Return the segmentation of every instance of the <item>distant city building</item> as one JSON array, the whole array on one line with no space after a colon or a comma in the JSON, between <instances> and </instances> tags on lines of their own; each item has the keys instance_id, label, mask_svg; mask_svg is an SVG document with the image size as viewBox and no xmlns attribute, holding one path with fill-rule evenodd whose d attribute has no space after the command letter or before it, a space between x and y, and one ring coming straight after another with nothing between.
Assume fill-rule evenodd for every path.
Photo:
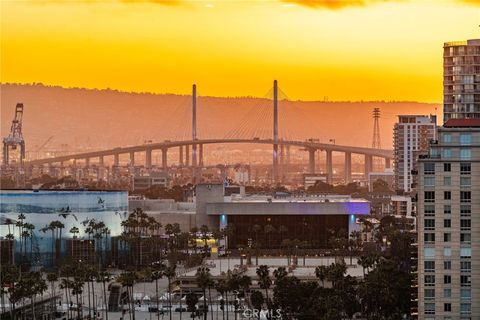
<instances>
[{"instance_id":1,"label":"distant city building","mask_svg":"<svg viewBox=\"0 0 480 320\"><path fill-rule=\"evenodd\" d=\"M357 218L370 214L370 203L364 199L354 199L348 196L331 195L327 196L299 197L293 197L277 199L267 196L224 197L224 185L206 184L201 184L196 186L196 219L197 225L207 224L212 229L223 228L229 224L234 225L235 231L228 239L228 247L234 249L241 245L246 245L256 239L264 248L280 248L282 239L298 239L302 241L309 241L314 247L321 248L329 247L328 240L332 231L339 235L342 231L348 234L359 228Z\"/></svg>"},{"instance_id":2,"label":"distant city building","mask_svg":"<svg viewBox=\"0 0 480 320\"><path fill-rule=\"evenodd\" d=\"M25 234L15 225L25 223L28 227L30 240L27 252L34 266L51 266L53 253L55 253L55 262L63 261L71 252L71 242L67 243L66 239L74 237L88 242L82 243L82 247L93 247L102 251L111 246L105 241L100 241L95 244L96 239L92 239L90 234L88 234L86 225L93 219L97 222L102 222L108 230L108 239L120 236L122 232L121 222L127 218L128 195L126 191L79 191L57 190L0 190L0 239L3 259L4 254L11 258L13 250L14 263L18 263L22 250L21 244ZM4 239L13 237L14 241L10 242ZM80 246L75 243L74 252ZM53 230L49 225L54 221ZM4 249L10 253L4 253Z\"/></svg>"},{"instance_id":3,"label":"distant city building","mask_svg":"<svg viewBox=\"0 0 480 320\"><path fill-rule=\"evenodd\" d=\"M436 116L416 115L399 115L398 121L394 126L394 157L395 179L395 190L407 193L411 192L413 183L412 172L415 168L417 155L428 151L430 140L435 140L436 122Z\"/></svg>"},{"instance_id":4,"label":"distant city building","mask_svg":"<svg viewBox=\"0 0 480 320\"><path fill-rule=\"evenodd\" d=\"M480 118L480 39L472 39L472 40L452 42L446 42L444 45L444 108L444 123L450 119L471 118Z\"/></svg>"},{"instance_id":5,"label":"distant city building","mask_svg":"<svg viewBox=\"0 0 480 320\"><path fill-rule=\"evenodd\" d=\"M391 168L387 168L382 172L372 172L368 173L368 177L369 191L372 192L373 190L373 186L374 182L378 180L382 180L386 182L388 186L391 190L394 190L394 186L395 180L394 170Z\"/></svg>"},{"instance_id":6,"label":"distant city building","mask_svg":"<svg viewBox=\"0 0 480 320\"><path fill-rule=\"evenodd\" d=\"M168 188L169 186L170 179L168 174L164 172L153 172L147 175L141 175L133 177L133 186L134 190L144 190L154 186L165 187L163 188Z\"/></svg>"},{"instance_id":7,"label":"distant city building","mask_svg":"<svg viewBox=\"0 0 480 320\"><path fill-rule=\"evenodd\" d=\"M429 155L420 156L418 163L418 283L419 319L431 320L436 319L480 319L480 229L480 119L450 119L438 131L438 142L431 143Z\"/></svg>"},{"instance_id":8,"label":"distant city building","mask_svg":"<svg viewBox=\"0 0 480 320\"><path fill-rule=\"evenodd\" d=\"M317 173L319 174L314 174L308 173L310 174L305 174L303 175L304 185L305 189L307 189L312 186L313 186L318 182L320 182L327 183L328 179L328 175L327 174Z\"/></svg>"}]
</instances>

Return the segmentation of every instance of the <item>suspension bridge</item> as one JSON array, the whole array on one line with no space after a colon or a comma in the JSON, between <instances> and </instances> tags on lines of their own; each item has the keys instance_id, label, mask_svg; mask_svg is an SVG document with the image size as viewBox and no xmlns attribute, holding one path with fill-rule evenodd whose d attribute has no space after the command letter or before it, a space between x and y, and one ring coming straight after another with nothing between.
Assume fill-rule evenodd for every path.
<instances>
[{"instance_id":1,"label":"suspension bridge","mask_svg":"<svg viewBox=\"0 0 480 320\"><path fill-rule=\"evenodd\" d=\"M129 155L129 165L138 165L136 154L143 154L145 169L152 170L152 153L157 150L161 150L161 166L163 170L168 170L168 152L178 147L179 164L190 167L195 170L204 166L204 146L218 144L259 144L272 146L272 181L278 183L282 166L289 163L289 147L301 148L309 153L308 173L316 174L316 152L325 152L327 180L331 182L333 174L333 153L344 153L344 182L352 182L352 154L364 156L365 176L373 170L373 159L383 159L386 167L390 167L393 154L392 150L332 144L319 142L315 139L300 139L298 134L293 133L279 127L279 122L284 123L291 121L305 122L305 127L313 127L318 124L309 123L309 116L301 117L302 110L291 110L288 116L279 111L279 102L287 101L286 96L279 88L275 79L273 87L267 94L273 96L270 105L261 105L253 107L239 120L237 125L226 132L223 137L199 137L197 130L197 87L193 84L190 106L187 114L185 107L174 109L164 123L167 131L171 131L174 138L158 142L148 142L138 145L78 153L33 160L26 162L26 166L52 166L56 164L63 165L68 162L74 166L81 164L86 167L90 166L94 159L98 159L98 167L105 167L105 157L113 157L113 166L120 166L120 155ZM179 118L181 123L173 123L172 118ZM264 104L264 100L259 101Z\"/></svg>"}]
</instances>

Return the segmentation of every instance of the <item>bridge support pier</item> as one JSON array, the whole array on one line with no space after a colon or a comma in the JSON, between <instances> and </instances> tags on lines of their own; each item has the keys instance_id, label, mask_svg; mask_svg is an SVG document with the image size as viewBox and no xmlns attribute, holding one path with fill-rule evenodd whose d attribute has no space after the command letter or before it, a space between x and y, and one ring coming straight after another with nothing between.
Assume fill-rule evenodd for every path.
<instances>
[{"instance_id":1,"label":"bridge support pier","mask_svg":"<svg viewBox=\"0 0 480 320\"><path fill-rule=\"evenodd\" d=\"M135 152L130 152L130 165L133 166L135 165Z\"/></svg>"},{"instance_id":2,"label":"bridge support pier","mask_svg":"<svg viewBox=\"0 0 480 320\"><path fill-rule=\"evenodd\" d=\"M99 160L98 158L99 162L99 166L101 167L104 167L104 156L99 156Z\"/></svg>"},{"instance_id":3,"label":"bridge support pier","mask_svg":"<svg viewBox=\"0 0 480 320\"><path fill-rule=\"evenodd\" d=\"M281 182L282 180L282 183L284 179L285 165L285 146L286 145L282 144L280 146L280 155L279 157L280 163L278 175Z\"/></svg>"},{"instance_id":4,"label":"bridge support pier","mask_svg":"<svg viewBox=\"0 0 480 320\"><path fill-rule=\"evenodd\" d=\"M326 150L326 167L327 179L327 183L331 184L333 181L333 160L332 151L330 150Z\"/></svg>"},{"instance_id":5,"label":"bridge support pier","mask_svg":"<svg viewBox=\"0 0 480 320\"><path fill-rule=\"evenodd\" d=\"M373 171L373 156L369 155L365 155L365 167L364 171L365 175L365 179L369 179L368 178L369 173Z\"/></svg>"},{"instance_id":6,"label":"bridge support pier","mask_svg":"<svg viewBox=\"0 0 480 320\"><path fill-rule=\"evenodd\" d=\"M391 159L389 158L385 158L385 168L391 168Z\"/></svg>"},{"instance_id":7,"label":"bridge support pier","mask_svg":"<svg viewBox=\"0 0 480 320\"><path fill-rule=\"evenodd\" d=\"M162 155L162 167L163 171L167 172L167 160L168 150L167 148L163 148L161 149Z\"/></svg>"},{"instance_id":8,"label":"bridge support pier","mask_svg":"<svg viewBox=\"0 0 480 320\"><path fill-rule=\"evenodd\" d=\"M146 159L145 163L145 167L149 170L151 169L152 165L152 149L147 149L146 152L145 159Z\"/></svg>"},{"instance_id":9,"label":"bridge support pier","mask_svg":"<svg viewBox=\"0 0 480 320\"><path fill-rule=\"evenodd\" d=\"M203 144L199 144L199 167L203 167L204 163L203 156Z\"/></svg>"},{"instance_id":10,"label":"bridge support pier","mask_svg":"<svg viewBox=\"0 0 480 320\"><path fill-rule=\"evenodd\" d=\"M345 166L344 170L345 178L345 184L346 184L350 183L352 179L351 174L351 168L352 170L351 161L351 153L349 152L345 152Z\"/></svg>"},{"instance_id":11,"label":"bridge support pier","mask_svg":"<svg viewBox=\"0 0 480 320\"><path fill-rule=\"evenodd\" d=\"M188 167L190 164L190 154L189 145L186 145L185 148L185 165Z\"/></svg>"},{"instance_id":12,"label":"bridge support pier","mask_svg":"<svg viewBox=\"0 0 480 320\"><path fill-rule=\"evenodd\" d=\"M179 148L179 165L183 166L182 165L184 164L183 153L183 146L180 145Z\"/></svg>"},{"instance_id":13,"label":"bridge support pier","mask_svg":"<svg viewBox=\"0 0 480 320\"><path fill-rule=\"evenodd\" d=\"M85 158L85 167L89 167L90 165L90 158Z\"/></svg>"},{"instance_id":14,"label":"bridge support pier","mask_svg":"<svg viewBox=\"0 0 480 320\"><path fill-rule=\"evenodd\" d=\"M316 149L310 148L308 149L309 155L309 172L310 174L314 174L315 172L315 155Z\"/></svg>"},{"instance_id":15,"label":"bridge support pier","mask_svg":"<svg viewBox=\"0 0 480 320\"><path fill-rule=\"evenodd\" d=\"M114 166L117 166L118 168L119 164L119 155L120 154L116 153L114 155Z\"/></svg>"}]
</instances>

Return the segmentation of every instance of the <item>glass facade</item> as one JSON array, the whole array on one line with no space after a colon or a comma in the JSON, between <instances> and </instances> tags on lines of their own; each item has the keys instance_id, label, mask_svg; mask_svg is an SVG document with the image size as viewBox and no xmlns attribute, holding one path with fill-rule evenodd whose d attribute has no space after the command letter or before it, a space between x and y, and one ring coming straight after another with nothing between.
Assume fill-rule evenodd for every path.
<instances>
[{"instance_id":1,"label":"glass facade","mask_svg":"<svg viewBox=\"0 0 480 320\"><path fill-rule=\"evenodd\" d=\"M236 248L240 245L248 246L249 239L254 242L259 242L261 248L280 248L283 240L287 239L292 240L296 239L312 243L315 248L328 248L328 239L334 235L343 233L347 236L349 229L349 215L228 215L228 223L235 226L235 234L229 238L229 247Z\"/></svg>"},{"instance_id":2,"label":"glass facade","mask_svg":"<svg viewBox=\"0 0 480 320\"><path fill-rule=\"evenodd\" d=\"M103 222L109 232L108 237L115 237L121 234L121 222L127 218L128 202L128 192L117 191L33 191L1 190L0 195L0 238L14 237L15 243L15 250L18 254L21 249L20 243L29 250L29 255L36 255L36 260L47 262L53 250L63 253L65 249L65 240L74 236L81 238L88 238L92 235L86 234L87 222L93 219L98 223ZM17 226L18 221L30 225L28 235L20 236L26 229ZM60 222L54 230L47 229L53 221ZM72 228L78 228L78 233L71 233ZM57 245L53 246L54 237Z\"/></svg>"}]
</instances>

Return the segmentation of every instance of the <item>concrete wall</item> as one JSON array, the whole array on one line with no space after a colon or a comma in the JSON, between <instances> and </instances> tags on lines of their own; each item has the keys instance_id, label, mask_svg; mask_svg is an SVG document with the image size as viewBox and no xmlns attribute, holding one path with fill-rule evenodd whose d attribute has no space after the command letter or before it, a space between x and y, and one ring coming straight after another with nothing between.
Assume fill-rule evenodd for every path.
<instances>
[{"instance_id":1,"label":"concrete wall","mask_svg":"<svg viewBox=\"0 0 480 320\"><path fill-rule=\"evenodd\" d=\"M219 224L218 217L212 216L207 215L207 203L218 202L224 202L224 188L223 184L200 184L196 186L196 221L198 228L202 225L207 225L211 231L219 228Z\"/></svg>"}]
</instances>

